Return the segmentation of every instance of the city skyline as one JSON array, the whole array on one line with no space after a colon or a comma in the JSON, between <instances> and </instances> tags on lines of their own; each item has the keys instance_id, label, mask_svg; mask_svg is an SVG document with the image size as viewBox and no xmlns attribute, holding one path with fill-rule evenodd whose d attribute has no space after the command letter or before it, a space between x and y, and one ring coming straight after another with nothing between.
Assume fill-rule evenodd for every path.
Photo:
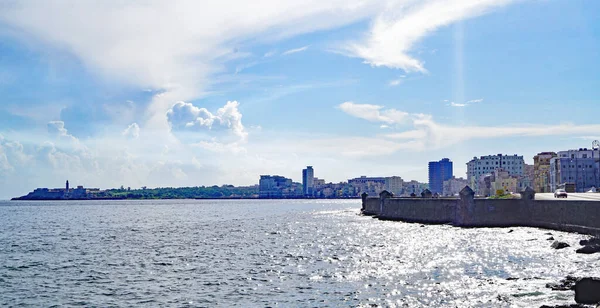
<instances>
[{"instance_id":1,"label":"city skyline","mask_svg":"<svg viewBox=\"0 0 600 308\"><path fill-rule=\"evenodd\" d=\"M22 0L3 5L0 14L0 199L22 194L34 187L51 187L67 178L94 187L136 187L195 186L221 184L254 185L261 174L286 174L299 183L299 171L312 164L320 177L338 183L359 175L395 176L427 182L427 162L449 156L454 162L454 175L462 176L468 170L465 164L475 155L518 152L529 165L537 153L590 147L592 140L600 139L600 125L594 112L600 96L600 65L597 14L600 2L484 0L439 1L363 1L359 3L306 1L263 1L242 12L229 3L206 5L199 1L179 2L177 7L165 1L125 4L115 1L69 3L51 0L42 2Z\"/></svg>"}]
</instances>

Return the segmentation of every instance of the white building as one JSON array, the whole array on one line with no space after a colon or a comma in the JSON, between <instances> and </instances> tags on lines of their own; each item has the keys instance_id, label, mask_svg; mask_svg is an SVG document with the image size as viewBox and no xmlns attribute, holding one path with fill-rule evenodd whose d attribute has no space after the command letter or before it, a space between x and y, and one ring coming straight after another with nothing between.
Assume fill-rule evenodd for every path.
<instances>
[{"instance_id":1,"label":"white building","mask_svg":"<svg viewBox=\"0 0 600 308\"><path fill-rule=\"evenodd\" d=\"M500 154L496 155L492 155L477 157L475 157L467 163L467 181L473 190L478 191L478 185L482 176L494 173L494 171L501 168L508 172L508 174L512 176L521 177L524 175L525 167L525 163L523 157L516 154L514 155L505 155Z\"/></svg>"},{"instance_id":2,"label":"white building","mask_svg":"<svg viewBox=\"0 0 600 308\"><path fill-rule=\"evenodd\" d=\"M600 150L596 149L592 149L582 148L583 149L563 151L557 153L557 157L550 159L550 182L551 190L559 189L566 184L574 184L576 192L583 192L593 188L597 188L600 184Z\"/></svg>"}]
</instances>

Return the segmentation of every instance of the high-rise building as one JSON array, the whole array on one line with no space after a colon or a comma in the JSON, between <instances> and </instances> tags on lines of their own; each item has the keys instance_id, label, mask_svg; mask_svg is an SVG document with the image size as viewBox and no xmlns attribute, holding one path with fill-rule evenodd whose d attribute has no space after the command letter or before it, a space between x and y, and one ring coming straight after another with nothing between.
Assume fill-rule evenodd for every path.
<instances>
[{"instance_id":1,"label":"high-rise building","mask_svg":"<svg viewBox=\"0 0 600 308\"><path fill-rule=\"evenodd\" d=\"M451 179L453 176L453 163L447 157L437 162L429 162L429 190L433 193L443 194L443 185L444 181Z\"/></svg>"},{"instance_id":2,"label":"high-rise building","mask_svg":"<svg viewBox=\"0 0 600 308\"><path fill-rule=\"evenodd\" d=\"M557 153L553 152L542 152L534 156L534 169L533 188L536 192L541 193L545 193L552 192L550 185L550 160L555 157L557 157Z\"/></svg>"},{"instance_id":3,"label":"high-rise building","mask_svg":"<svg viewBox=\"0 0 600 308\"><path fill-rule=\"evenodd\" d=\"M305 196L313 196L314 192L314 171L312 166L307 166L307 168L302 170L302 177L303 191Z\"/></svg>"},{"instance_id":4,"label":"high-rise building","mask_svg":"<svg viewBox=\"0 0 600 308\"><path fill-rule=\"evenodd\" d=\"M585 192L593 187L597 189L600 184L600 168L599 164L600 158L600 150L594 149L581 148L577 150L571 150L558 152L556 157L550 159L550 185L551 191L562 187L566 184L575 184L575 192Z\"/></svg>"}]
</instances>

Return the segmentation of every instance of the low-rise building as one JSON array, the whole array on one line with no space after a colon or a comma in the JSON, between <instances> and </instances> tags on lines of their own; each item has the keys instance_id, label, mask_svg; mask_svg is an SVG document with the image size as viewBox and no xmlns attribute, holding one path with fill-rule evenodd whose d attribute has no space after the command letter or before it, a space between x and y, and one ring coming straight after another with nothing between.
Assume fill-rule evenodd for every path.
<instances>
[{"instance_id":1,"label":"low-rise building","mask_svg":"<svg viewBox=\"0 0 600 308\"><path fill-rule=\"evenodd\" d=\"M467 186L468 186L468 182L465 178L460 178L452 177L451 179L444 181L443 186L443 191L442 195L445 196L457 196L462 189Z\"/></svg>"},{"instance_id":2,"label":"low-rise building","mask_svg":"<svg viewBox=\"0 0 600 308\"><path fill-rule=\"evenodd\" d=\"M358 194L359 195L366 192L368 194L374 196L378 194L385 189L385 185L386 181L384 177L373 177L361 176L361 177L348 180L348 183L355 188Z\"/></svg>"},{"instance_id":3,"label":"low-rise building","mask_svg":"<svg viewBox=\"0 0 600 308\"><path fill-rule=\"evenodd\" d=\"M386 177L385 180L384 189L393 194L397 196L400 196L403 192L403 188L404 182L402 178L398 176L394 176L390 177Z\"/></svg>"},{"instance_id":4,"label":"low-rise building","mask_svg":"<svg viewBox=\"0 0 600 308\"><path fill-rule=\"evenodd\" d=\"M542 152L534 156L534 163L533 188L536 192L541 193L548 193L553 191L550 184L550 163L551 159L557 157L557 153L553 152Z\"/></svg>"},{"instance_id":5,"label":"low-rise building","mask_svg":"<svg viewBox=\"0 0 600 308\"><path fill-rule=\"evenodd\" d=\"M581 148L576 150L561 151L557 153L557 157L550 159L550 185L551 191L570 185L575 185L575 192L584 192L599 186L600 182L600 164L600 150L594 149Z\"/></svg>"},{"instance_id":6,"label":"low-rise building","mask_svg":"<svg viewBox=\"0 0 600 308\"><path fill-rule=\"evenodd\" d=\"M403 192L402 195L405 196L410 196L411 194L420 195L424 190L429 188L429 185L426 183L422 183L415 180L410 180L412 181L404 182Z\"/></svg>"},{"instance_id":7,"label":"low-rise building","mask_svg":"<svg viewBox=\"0 0 600 308\"><path fill-rule=\"evenodd\" d=\"M259 183L259 198L288 198L297 197L297 193L302 194L302 190L299 183L295 183L290 179L286 178L282 176L261 175Z\"/></svg>"},{"instance_id":8,"label":"low-rise building","mask_svg":"<svg viewBox=\"0 0 600 308\"><path fill-rule=\"evenodd\" d=\"M500 168L495 170L493 174L493 178L491 184L491 194L495 194L502 193L500 194L512 193L517 192L517 188L518 180L517 176L510 175L508 171Z\"/></svg>"}]
</instances>

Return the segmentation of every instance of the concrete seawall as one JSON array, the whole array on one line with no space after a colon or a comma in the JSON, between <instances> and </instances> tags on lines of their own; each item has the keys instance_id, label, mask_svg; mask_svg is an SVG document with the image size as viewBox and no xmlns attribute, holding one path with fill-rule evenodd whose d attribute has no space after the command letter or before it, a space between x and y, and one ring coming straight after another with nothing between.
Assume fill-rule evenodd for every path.
<instances>
[{"instance_id":1,"label":"concrete seawall","mask_svg":"<svg viewBox=\"0 0 600 308\"><path fill-rule=\"evenodd\" d=\"M370 197L364 194L362 200L362 213L366 215L372 215L384 220L394 220L412 222L438 224L451 224L462 227L509 227L513 226L536 227L569 232L577 232L600 236L600 202L588 201L542 200L534 200L535 193L530 188L523 192L521 199L504 200L498 199L475 199L473 191L468 187L461 191L459 199L415 198L395 198L386 191L382 192L379 197Z\"/></svg>"}]
</instances>

